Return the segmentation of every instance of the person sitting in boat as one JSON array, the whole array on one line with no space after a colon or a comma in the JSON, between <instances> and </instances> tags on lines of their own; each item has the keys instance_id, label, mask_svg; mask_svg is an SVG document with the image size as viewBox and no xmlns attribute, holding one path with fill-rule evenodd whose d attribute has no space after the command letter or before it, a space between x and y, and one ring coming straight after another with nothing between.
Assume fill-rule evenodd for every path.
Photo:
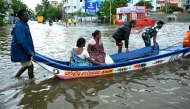
<instances>
[{"instance_id":1,"label":"person sitting in boat","mask_svg":"<svg viewBox=\"0 0 190 109\"><path fill-rule=\"evenodd\" d=\"M129 52L128 47L128 43L131 30L131 28L135 27L136 25L136 20L131 20L130 22L126 21L125 21L124 25L123 25L116 30L112 36L116 41L116 45L118 46L118 53L121 52L122 52L122 47L123 45L122 40L125 40L125 44L126 52L130 53Z\"/></svg>"},{"instance_id":2,"label":"person sitting in boat","mask_svg":"<svg viewBox=\"0 0 190 109\"><path fill-rule=\"evenodd\" d=\"M182 43L183 47L190 47L190 26L189 24L189 29L186 33L185 35Z\"/></svg>"},{"instance_id":3,"label":"person sitting in boat","mask_svg":"<svg viewBox=\"0 0 190 109\"><path fill-rule=\"evenodd\" d=\"M163 25L164 24L166 24L162 21L158 21L157 24L157 26L152 26L148 28L146 28L144 32L142 34L142 39L144 40L145 46L151 46L151 43L150 38L152 38L153 36L154 49L156 49L156 43L157 45L156 38L157 34L160 28L161 29Z\"/></svg>"},{"instance_id":4,"label":"person sitting in boat","mask_svg":"<svg viewBox=\"0 0 190 109\"><path fill-rule=\"evenodd\" d=\"M94 31L94 33L92 33L93 38L89 40L87 49L89 54L90 54L90 57L94 59L96 61L101 63L112 64L114 63L110 56L108 55L104 52L104 48L103 44L101 40L101 34L99 30L95 30L97 31Z\"/></svg>"},{"instance_id":5,"label":"person sitting in boat","mask_svg":"<svg viewBox=\"0 0 190 109\"><path fill-rule=\"evenodd\" d=\"M85 47L85 44L86 42L84 38L79 38L77 41L77 45L75 45L79 48L73 48L72 52L71 50L70 66L91 66L92 64L99 65L105 65L103 66L107 65L105 63L101 63L91 59L91 56L90 58L89 53L82 47Z\"/></svg>"}]
</instances>

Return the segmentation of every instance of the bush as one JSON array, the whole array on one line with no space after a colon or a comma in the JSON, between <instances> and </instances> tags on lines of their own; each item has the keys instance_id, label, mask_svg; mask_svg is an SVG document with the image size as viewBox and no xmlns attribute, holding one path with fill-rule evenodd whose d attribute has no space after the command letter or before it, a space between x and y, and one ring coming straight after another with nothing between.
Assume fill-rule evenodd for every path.
<instances>
[{"instance_id":1,"label":"bush","mask_svg":"<svg viewBox=\"0 0 190 109\"><path fill-rule=\"evenodd\" d=\"M175 5L170 5L172 6L167 6L167 13L172 13L176 11L178 11L182 12L184 10L182 8L174 6ZM166 14L166 6L163 6L161 12L165 12Z\"/></svg>"}]
</instances>

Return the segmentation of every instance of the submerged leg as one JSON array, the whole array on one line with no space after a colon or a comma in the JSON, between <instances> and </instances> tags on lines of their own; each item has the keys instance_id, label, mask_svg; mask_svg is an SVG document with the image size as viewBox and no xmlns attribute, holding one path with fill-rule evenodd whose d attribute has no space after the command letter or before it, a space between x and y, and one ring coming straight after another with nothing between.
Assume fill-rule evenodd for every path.
<instances>
[{"instance_id":1,"label":"submerged leg","mask_svg":"<svg viewBox=\"0 0 190 109\"><path fill-rule=\"evenodd\" d=\"M21 67L15 76L16 77L18 77L28 68L26 67L22 68Z\"/></svg>"},{"instance_id":2,"label":"submerged leg","mask_svg":"<svg viewBox=\"0 0 190 109\"><path fill-rule=\"evenodd\" d=\"M33 68L34 69L33 63L32 65L27 67L28 69L28 74L29 78L34 78Z\"/></svg>"}]
</instances>

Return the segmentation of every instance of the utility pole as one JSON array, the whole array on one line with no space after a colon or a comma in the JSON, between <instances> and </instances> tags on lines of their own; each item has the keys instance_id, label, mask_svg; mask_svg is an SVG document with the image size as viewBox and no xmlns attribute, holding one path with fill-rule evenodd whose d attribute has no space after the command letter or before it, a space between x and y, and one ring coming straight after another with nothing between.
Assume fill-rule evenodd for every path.
<instances>
[{"instance_id":1,"label":"utility pole","mask_svg":"<svg viewBox=\"0 0 190 109\"><path fill-rule=\"evenodd\" d=\"M111 24L111 0L110 1L110 26Z\"/></svg>"},{"instance_id":2,"label":"utility pole","mask_svg":"<svg viewBox=\"0 0 190 109\"><path fill-rule=\"evenodd\" d=\"M86 4L87 0L84 0L84 20L86 23Z\"/></svg>"}]
</instances>

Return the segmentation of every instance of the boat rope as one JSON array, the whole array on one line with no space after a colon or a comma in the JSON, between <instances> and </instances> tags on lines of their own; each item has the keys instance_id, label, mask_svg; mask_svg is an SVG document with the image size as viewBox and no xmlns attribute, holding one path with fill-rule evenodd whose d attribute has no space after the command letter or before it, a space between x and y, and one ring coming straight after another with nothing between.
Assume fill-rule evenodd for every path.
<instances>
[{"instance_id":1,"label":"boat rope","mask_svg":"<svg viewBox=\"0 0 190 109\"><path fill-rule=\"evenodd\" d=\"M180 42L176 43L166 48L162 49L159 50L164 50L168 48L173 47L173 46L178 44L183 42Z\"/></svg>"}]
</instances>

